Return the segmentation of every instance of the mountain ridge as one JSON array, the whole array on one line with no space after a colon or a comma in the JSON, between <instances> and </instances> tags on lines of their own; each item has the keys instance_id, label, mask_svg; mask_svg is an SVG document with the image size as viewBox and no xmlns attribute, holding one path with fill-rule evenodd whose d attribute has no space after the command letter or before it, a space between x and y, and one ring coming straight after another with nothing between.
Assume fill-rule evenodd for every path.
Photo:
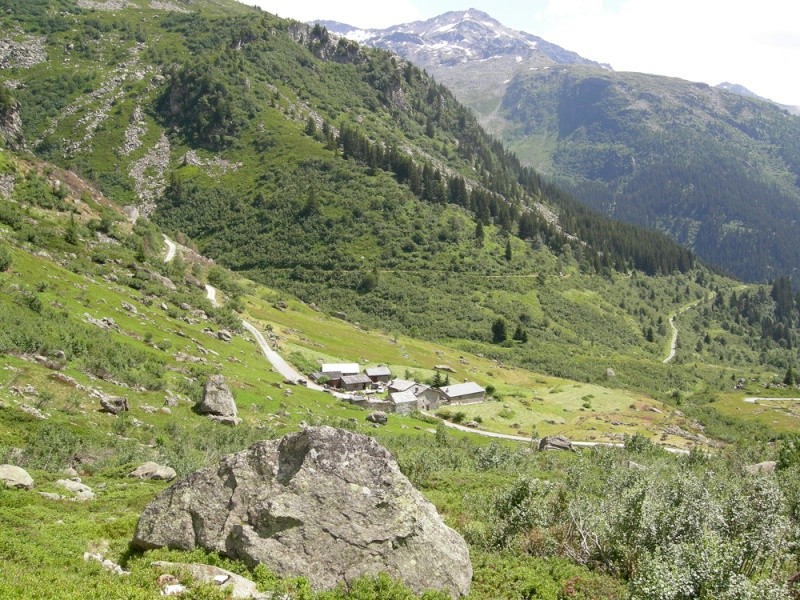
<instances>
[{"instance_id":1,"label":"mountain ridge","mask_svg":"<svg viewBox=\"0 0 800 600\"><path fill-rule=\"evenodd\" d=\"M789 115L790 108L759 97L740 86L722 84L716 87L663 76L618 72L587 62L524 59L513 52L470 61L444 38L420 47L406 40L393 42L378 35L360 36L365 43L383 45L420 64L446 85L474 111L487 131L503 140L520 158L591 207L615 218L664 231L708 262L749 281L764 281L786 274L796 275L798 236L792 224L800 221L800 152L793 140L798 133L797 117ZM382 31L402 31L409 27L418 32L455 29L464 12ZM518 40L528 34L503 28ZM750 254L737 250L743 244L756 250ZM479 12L476 19L492 19ZM668 157L660 166L658 156Z\"/></svg>"}]
</instances>

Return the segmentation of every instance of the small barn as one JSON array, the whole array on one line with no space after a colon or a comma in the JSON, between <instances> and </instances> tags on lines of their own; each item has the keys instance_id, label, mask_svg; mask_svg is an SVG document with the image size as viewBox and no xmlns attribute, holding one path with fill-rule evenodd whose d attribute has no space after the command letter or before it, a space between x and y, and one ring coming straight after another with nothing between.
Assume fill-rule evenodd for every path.
<instances>
[{"instance_id":1,"label":"small barn","mask_svg":"<svg viewBox=\"0 0 800 600\"><path fill-rule=\"evenodd\" d=\"M353 375L341 375L341 388L348 392L364 390L370 385L371 385L372 381L369 377L363 374L357 374Z\"/></svg>"},{"instance_id":2,"label":"small barn","mask_svg":"<svg viewBox=\"0 0 800 600\"><path fill-rule=\"evenodd\" d=\"M393 406L393 412L400 414L409 414L413 411L417 410L418 406L418 401L416 396L410 391L400 392L391 393L388 397Z\"/></svg>"},{"instance_id":3,"label":"small barn","mask_svg":"<svg viewBox=\"0 0 800 600\"><path fill-rule=\"evenodd\" d=\"M330 372L337 372L343 375L355 375L360 373L360 366L356 363L327 363L322 365L321 370L322 374L327 374Z\"/></svg>"},{"instance_id":4,"label":"small barn","mask_svg":"<svg viewBox=\"0 0 800 600\"><path fill-rule=\"evenodd\" d=\"M425 384L416 384L409 390L415 395L417 399L419 410L435 410L439 408L442 396L439 391Z\"/></svg>"},{"instance_id":5,"label":"small barn","mask_svg":"<svg viewBox=\"0 0 800 600\"><path fill-rule=\"evenodd\" d=\"M386 366L379 366L377 367L372 367L365 369L365 375L368 376L373 383L388 383L391 378L391 374L390 369Z\"/></svg>"},{"instance_id":6,"label":"small barn","mask_svg":"<svg viewBox=\"0 0 800 600\"><path fill-rule=\"evenodd\" d=\"M473 381L464 383L441 387L440 390L445 403L454 404L466 404L482 402L485 398L485 389Z\"/></svg>"},{"instance_id":7,"label":"small barn","mask_svg":"<svg viewBox=\"0 0 800 600\"><path fill-rule=\"evenodd\" d=\"M342 373L338 371L330 371L328 372L316 372L311 375L311 377L315 382L337 388L341 386Z\"/></svg>"}]
</instances>

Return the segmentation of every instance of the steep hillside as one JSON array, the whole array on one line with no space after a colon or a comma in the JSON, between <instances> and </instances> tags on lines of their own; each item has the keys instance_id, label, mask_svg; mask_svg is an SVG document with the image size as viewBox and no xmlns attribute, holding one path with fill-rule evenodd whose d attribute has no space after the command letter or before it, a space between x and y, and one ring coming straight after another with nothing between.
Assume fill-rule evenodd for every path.
<instances>
[{"instance_id":1,"label":"steep hillside","mask_svg":"<svg viewBox=\"0 0 800 600\"><path fill-rule=\"evenodd\" d=\"M332 39L322 27L310 28L254 10L219 16L220 4L192 3L185 12L142 1L113 12L44 2L27 5L29 13L2 13L16 45L38 50L36 61L21 62L6 73L27 144L39 154L92 180L130 215L147 214L175 234L189 235L205 254L229 266L372 327L489 347L500 359L548 368L555 374L602 381L608 367L616 367L631 386L652 380L637 369L618 369L617 357L653 358L658 370L661 346L668 341L654 310L634 313L611 302L599 309L582 293L565 300L584 314L581 325L563 310L565 296L560 281L597 282L604 295L620 272L624 282L631 269L665 278L651 282L655 289L686 280L684 297L665 299L665 312L703 291L691 284L694 256L665 238L594 215L526 168L481 130L474 117L443 88L415 67L387 53ZM530 341L517 347L491 346L493 322L503 317L512 331L529 329ZM542 344L562 345L567 339L578 349L587 338L604 347L580 349L581 360L568 360L564 352L541 352ZM673 387L665 376L658 377L661 392ZM657 337L642 346L651 322Z\"/></svg>"},{"instance_id":2,"label":"steep hillside","mask_svg":"<svg viewBox=\"0 0 800 600\"><path fill-rule=\"evenodd\" d=\"M748 281L766 281L782 274L793 274L798 263L797 238L794 230L800 208L800 150L797 145L800 121L784 108L734 87L729 90L663 77L616 72L561 49L550 51L551 46L535 37L503 26L483 13L466 11L377 31L362 31L336 24L336 31L371 45L389 48L428 70L476 113L481 123L519 156L522 163L537 169L591 207L620 220L658 229L695 251L700 258Z\"/></svg>"},{"instance_id":3,"label":"steep hillside","mask_svg":"<svg viewBox=\"0 0 800 600\"><path fill-rule=\"evenodd\" d=\"M548 72L527 75L511 82L500 109L508 123L503 136L521 156L533 161L540 156L542 146L550 149L547 164L538 164L589 205L619 219L661 229L697 252L698 256L748 280L763 280L794 273L799 258L795 225L800 215L800 147L796 144L800 133L800 120L768 102L693 83L663 77L566 67Z\"/></svg>"},{"instance_id":4,"label":"steep hillside","mask_svg":"<svg viewBox=\"0 0 800 600\"><path fill-rule=\"evenodd\" d=\"M795 572L795 560L771 540L791 541L796 522L789 499L797 484L795 445L785 437L778 457L772 435L777 421L792 430L797 417L784 406L759 427L735 414L739 405L763 423L763 406L742 402L743 392L726 395L722 411L731 440L747 440L747 448L718 449L719 455L668 456L649 441L708 448L702 426L689 415L641 395L515 369L455 347L370 331L324 314L288 295L236 277L179 243L176 250L155 227L141 221L131 226L117 206L72 173L0 150L0 365L0 461L24 468L33 478L33 490L0 488L0 596L69 599L75 598L155 598L166 584L156 560L217 565L253 580L261 592L314 600L379 600L416 597L386 576L348 581L349 588L313 594L304 579L280 578L264 569L200 551L134 550L129 546L140 511L169 483L129 477L143 461L153 460L185 475L257 440L272 439L303 426L325 424L370 434L391 449L402 470L469 543L474 575L469 599L527 598L534 589L540 598L625 598L631 588L644 598L653 586L664 590L678 567L700 574L692 585L736 591L736 598L759 598L765 588L782 599L783 572ZM288 385L267 364L259 348L240 329L242 316L257 325L297 368L314 368L318 360L380 362L417 379L433 375L432 365L447 361L460 373L495 387L495 400L462 408L485 429L512 432L521 439L552 433L625 443L625 449L594 449L580 454L538 452L527 442L491 443L479 434L448 430L431 417L390 415L386 425L377 430L364 420L366 412L319 391ZM210 374L225 376L242 420L234 427L210 420L192 410ZM729 556L745 555L754 543L766 548L747 563L758 570L728 565L715 578L707 574L707 545L713 541ZM225 593L176 571L188 598L225 598ZM782 467L773 475L754 475L747 462L780 457ZM715 304L707 320L737 318L736 305ZM723 424L710 404L700 414L715 432ZM680 566L668 555L648 553L651 546L680 549ZM215 309L202 286L207 280L220 288ZM732 532L713 514L735 514L740 519ZM628 517L645 500L651 509L636 523ZM685 520L684 537L674 538L675 519ZM85 499L77 502L64 487L66 479ZM571 518L582 522L580 530L563 530ZM595 547L580 543L587 532L598 540ZM731 330L725 351L735 345L736 333ZM671 499L676 492L685 500L676 507ZM115 416L103 404L123 407ZM423 599L443 599L430 592Z\"/></svg>"}]
</instances>

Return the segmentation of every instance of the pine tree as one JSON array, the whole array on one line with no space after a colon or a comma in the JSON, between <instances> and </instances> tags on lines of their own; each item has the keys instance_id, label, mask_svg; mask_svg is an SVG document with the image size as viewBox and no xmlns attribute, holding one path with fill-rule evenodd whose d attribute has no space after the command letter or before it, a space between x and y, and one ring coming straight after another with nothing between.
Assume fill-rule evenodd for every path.
<instances>
[{"instance_id":1,"label":"pine tree","mask_svg":"<svg viewBox=\"0 0 800 600\"><path fill-rule=\"evenodd\" d=\"M527 331L523 328L521 324L518 324L516 329L512 337L513 340L523 343L527 343L528 337Z\"/></svg>"},{"instance_id":2,"label":"pine tree","mask_svg":"<svg viewBox=\"0 0 800 600\"><path fill-rule=\"evenodd\" d=\"M511 261L512 257L512 251L510 239L508 237L505 249L505 257L506 261Z\"/></svg>"},{"instance_id":3,"label":"pine tree","mask_svg":"<svg viewBox=\"0 0 800 600\"><path fill-rule=\"evenodd\" d=\"M477 248L482 248L484 243L485 238L485 234L484 230L483 225L479 219L476 224L475 235L475 240Z\"/></svg>"},{"instance_id":4,"label":"pine tree","mask_svg":"<svg viewBox=\"0 0 800 600\"><path fill-rule=\"evenodd\" d=\"M784 378L783 383L788 386L794 386L796 382L791 364L787 370Z\"/></svg>"},{"instance_id":5,"label":"pine tree","mask_svg":"<svg viewBox=\"0 0 800 600\"><path fill-rule=\"evenodd\" d=\"M492 328L492 342L498 344L504 342L508 339L507 325L506 320L501 317L494 321Z\"/></svg>"}]
</instances>

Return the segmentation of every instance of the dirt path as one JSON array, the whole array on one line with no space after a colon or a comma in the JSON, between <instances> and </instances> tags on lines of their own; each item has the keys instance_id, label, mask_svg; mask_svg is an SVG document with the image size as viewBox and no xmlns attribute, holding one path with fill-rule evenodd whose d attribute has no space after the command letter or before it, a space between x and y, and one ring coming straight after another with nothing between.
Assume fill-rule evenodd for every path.
<instances>
[{"instance_id":1,"label":"dirt path","mask_svg":"<svg viewBox=\"0 0 800 600\"><path fill-rule=\"evenodd\" d=\"M676 354L677 348L677 344L679 332L674 322L676 318L688 310L704 302L713 301L717 293L713 293L704 298L683 306L673 315L669 319L669 324L673 331L670 350L667 356L663 361L663 364L667 364L672 361Z\"/></svg>"},{"instance_id":2,"label":"dirt path","mask_svg":"<svg viewBox=\"0 0 800 600\"><path fill-rule=\"evenodd\" d=\"M447 427L465 432L492 438L500 439L504 439L522 442L531 443L532 439L529 437L518 436L498 433L476 429L460 425L444 420L440 421ZM605 447L624 448L624 444L620 443L604 442L571 441L573 446L582 447L595 447L600 446ZM690 451L683 449L664 446L659 446L668 452L675 454L688 455Z\"/></svg>"},{"instance_id":3,"label":"dirt path","mask_svg":"<svg viewBox=\"0 0 800 600\"><path fill-rule=\"evenodd\" d=\"M176 243L169 238L164 234L164 240L167 246L167 253L164 259L165 263L171 262L174 258L176 253L177 247Z\"/></svg>"},{"instance_id":4,"label":"dirt path","mask_svg":"<svg viewBox=\"0 0 800 600\"><path fill-rule=\"evenodd\" d=\"M300 380L306 381L300 374L276 352L270 348L268 343L261 332L252 324L243 319L242 325L254 338L265 357L274 369L286 380L298 384ZM221 306L216 297L217 291L212 285L205 284L206 296L213 306L217 307ZM303 385L310 389L318 391L326 391L323 387L311 382L305 382ZM342 395L335 394L338 398Z\"/></svg>"},{"instance_id":5,"label":"dirt path","mask_svg":"<svg viewBox=\"0 0 800 600\"><path fill-rule=\"evenodd\" d=\"M784 397L745 397L743 402L754 404L758 402L765 401L800 401L800 398Z\"/></svg>"}]
</instances>

